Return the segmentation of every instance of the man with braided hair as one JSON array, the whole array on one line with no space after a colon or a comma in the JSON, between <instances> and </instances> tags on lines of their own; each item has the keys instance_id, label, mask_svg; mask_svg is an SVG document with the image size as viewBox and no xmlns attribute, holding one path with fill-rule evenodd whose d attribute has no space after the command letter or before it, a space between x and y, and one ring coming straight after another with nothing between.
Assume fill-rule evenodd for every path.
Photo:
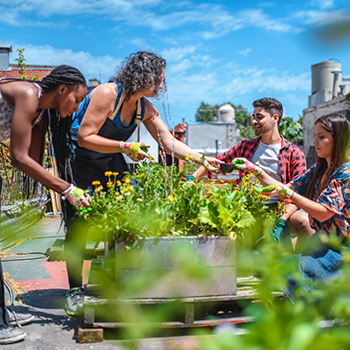
<instances>
[{"instance_id":1,"label":"man with braided hair","mask_svg":"<svg viewBox=\"0 0 350 350\"><path fill-rule=\"evenodd\" d=\"M89 199L82 190L71 184L72 176L64 178L62 174L69 174L65 166L69 151L66 140L67 134L73 113L78 110L79 104L86 96L87 90L85 78L79 70L69 66L63 65L57 67L41 81L36 82L6 78L0 79L0 142L10 138L11 146L11 156L13 164L27 175L51 189L65 196L72 205L78 208L83 205L89 205ZM4 344L16 342L24 338L26 334L23 330L15 328L10 324L27 322L31 317L16 316L9 312L5 306L4 283L0 261L0 344ZM60 174L63 178L59 178L51 174L43 168L41 164L43 154L44 138L49 122L53 131L53 139L55 154L58 161Z\"/></svg>"}]
</instances>

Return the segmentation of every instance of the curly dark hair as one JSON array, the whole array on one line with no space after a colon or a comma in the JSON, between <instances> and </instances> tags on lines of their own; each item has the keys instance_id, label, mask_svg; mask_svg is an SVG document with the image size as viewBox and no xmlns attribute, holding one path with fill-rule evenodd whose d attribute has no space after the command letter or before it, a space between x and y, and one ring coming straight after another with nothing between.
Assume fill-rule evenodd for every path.
<instances>
[{"instance_id":1,"label":"curly dark hair","mask_svg":"<svg viewBox=\"0 0 350 350\"><path fill-rule=\"evenodd\" d=\"M135 53L133 53L120 64L116 69L116 76L112 78L112 79L121 83L124 89L126 95L125 97L127 101L133 93L134 94L145 89L149 89L157 94L159 90L159 86L161 82L161 75L166 66L166 61L160 56L154 53L143 51Z\"/></svg>"}]
</instances>

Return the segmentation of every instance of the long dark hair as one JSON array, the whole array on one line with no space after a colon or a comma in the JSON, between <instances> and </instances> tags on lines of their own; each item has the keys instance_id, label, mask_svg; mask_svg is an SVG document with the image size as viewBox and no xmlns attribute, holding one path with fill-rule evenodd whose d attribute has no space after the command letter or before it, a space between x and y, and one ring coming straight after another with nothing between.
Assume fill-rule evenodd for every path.
<instances>
[{"instance_id":1,"label":"long dark hair","mask_svg":"<svg viewBox=\"0 0 350 350\"><path fill-rule=\"evenodd\" d=\"M74 154L70 130L72 122L72 117L61 118L56 110L52 109L44 111L46 117L49 123L52 143L55 154L59 176L61 178L70 183L75 183L72 165ZM86 80L80 71L72 66L62 65L57 67L48 75L42 81L38 82L43 89L43 91L49 91L56 88L59 85L64 84L68 86L74 86L78 87L81 85L86 86ZM64 220L67 223L67 218L73 216L75 212L75 209L65 201L61 201Z\"/></svg>"},{"instance_id":2,"label":"long dark hair","mask_svg":"<svg viewBox=\"0 0 350 350\"><path fill-rule=\"evenodd\" d=\"M316 184L319 182L319 188L315 198L318 198L320 194L326 187L332 175L338 168L349 160L350 132L350 124L346 117L339 113L331 113L331 114L322 116L315 121L315 125L320 124L325 129L331 133L333 137L333 146L330 164L328 164L325 158L317 157L316 166L314 174L307 189L306 196L311 199L313 199Z\"/></svg>"},{"instance_id":3,"label":"long dark hair","mask_svg":"<svg viewBox=\"0 0 350 350\"><path fill-rule=\"evenodd\" d=\"M43 135L41 149L40 161L42 161L46 131L49 129L51 134L51 140L56 159L59 177L70 183L74 183L74 179L71 162L73 155L73 149L70 132L70 128L72 123L72 117L61 118L56 110L52 109L50 110L44 110L42 116L44 125L43 130ZM43 92L48 92L58 87L59 85L64 84L70 87L86 86L86 81L82 73L76 68L66 65L61 65L53 69L51 73L42 79L42 81L36 81L8 78L1 80L0 84L16 81L26 81L37 84L42 88ZM65 220L67 216L67 211L74 210L67 205L66 202L62 202L62 207Z\"/></svg>"},{"instance_id":4,"label":"long dark hair","mask_svg":"<svg viewBox=\"0 0 350 350\"><path fill-rule=\"evenodd\" d=\"M143 51L132 54L121 63L116 69L116 76L112 78L112 79L121 83L126 94L126 100L130 99L130 96L145 89L149 89L157 94L159 85L161 82L161 74L166 65L166 61L160 56L154 53Z\"/></svg>"}]
</instances>

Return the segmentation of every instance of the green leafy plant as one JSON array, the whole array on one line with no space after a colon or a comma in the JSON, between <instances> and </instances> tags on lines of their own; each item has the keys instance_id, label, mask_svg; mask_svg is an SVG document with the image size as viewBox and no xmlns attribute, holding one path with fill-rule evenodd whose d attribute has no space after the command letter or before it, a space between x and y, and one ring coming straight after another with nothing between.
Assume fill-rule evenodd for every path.
<instances>
[{"instance_id":1,"label":"green leafy plant","mask_svg":"<svg viewBox=\"0 0 350 350\"><path fill-rule=\"evenodd\" d=\"M210 235L229 236L234 239L243 239L245 232L253 229L254 225L260 225L261 220L270 219L274 220L281 211L268 211L264 203L265 198L253 190L254 183L246 179L239 185L234 180L229 183L209 184L200 179L191 185L185 182L185 171L180 171L176 168L162 166L154 162L149 163L143 162L133 175L128 174L122 183L115 180L118 173L106 172L109 179L107 192L102 190L99 182L94 182L95 188L94 199L90 207L82 209L81 213L90 224L91 230L98 237L95 239L110 240L116 238L117 242L125 241L131 245L140 237Z\"/></svg>"}]
</instances>

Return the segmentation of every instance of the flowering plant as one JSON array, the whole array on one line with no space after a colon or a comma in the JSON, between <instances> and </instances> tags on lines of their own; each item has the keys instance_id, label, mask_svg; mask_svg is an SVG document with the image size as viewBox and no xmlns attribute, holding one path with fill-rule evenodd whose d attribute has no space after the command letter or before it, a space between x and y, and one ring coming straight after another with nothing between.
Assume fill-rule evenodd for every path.
<instances>
[{"instance_id":1,"label":"flowering plant","mask_svg":"<svg viewBox=\"0 0 350 350\"><path fill-rule=\"evenodd\" d=\"M255 184L246 177L239 185L233 180L219 186L206 183L202 180L197 180L192 185L186 182L185 171L180 171L175 167L164 167L154 162L150 163L142 162L133 175L127 173L122 182L114 180L119 173L106 172L108 190L104 192L98 181L94 182L95 190L91 207L81 209L81 213L89 223L90 230L102 240L116 239L118 243L122 241L131 246L135 240L141 237L212 235L227 236L240 239L257 224L261 229L266 218L274 220L280 214L281 210L273 211L268 209L264 202L267 198L254 190Z\"/></svg>"}]
</instances>

